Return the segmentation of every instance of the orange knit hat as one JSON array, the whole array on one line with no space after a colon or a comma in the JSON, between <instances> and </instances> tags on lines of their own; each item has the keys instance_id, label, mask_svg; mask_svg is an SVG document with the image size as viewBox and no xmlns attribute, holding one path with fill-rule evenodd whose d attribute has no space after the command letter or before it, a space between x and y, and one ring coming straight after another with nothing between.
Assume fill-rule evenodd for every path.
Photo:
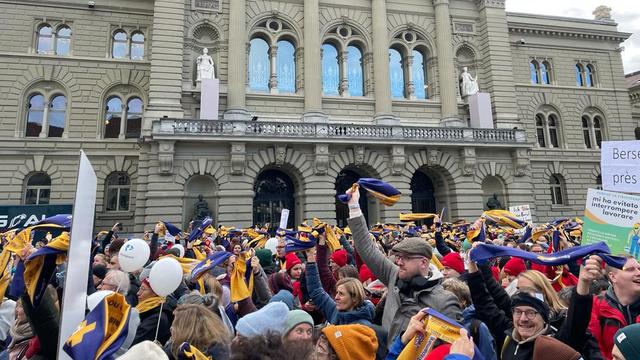
<instances>
[{"instance_id":1,"label":"orange knit hat","mask_svg":"<svg viewBox=\"0 0 640 360\"><path fill-rule=\"evenodd\" d=\"M339 360L374 360L376 357L376 352L378 348L378 343L375 331L371 328L364 325L356 324L348 325L330 325L322 329L322 333L326 336L330 345L337 355Z\"/></svg>"}]
</instances>

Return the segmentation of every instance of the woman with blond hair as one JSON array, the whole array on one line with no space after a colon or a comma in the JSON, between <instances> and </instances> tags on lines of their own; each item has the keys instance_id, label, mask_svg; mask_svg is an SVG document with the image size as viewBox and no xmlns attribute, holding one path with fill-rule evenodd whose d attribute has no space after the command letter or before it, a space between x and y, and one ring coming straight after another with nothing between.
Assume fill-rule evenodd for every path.
<instances>
[{"instance_id":1,"label":"woman with blond hair","mask_svg":"<svg viewBox=\"0 0 640 360\"><path fill-rule=\"evenodd\" d=\"M551 311L550 316L550 325L551 325L559 329L566 316L567 308L559 297L546 276L542 273L536 270L527 270L519 275L517 279L517 285L518 289L523 288L531 288L543 294L545 302L549 305Z\"/></svg>"},{"instance_id":2,"label":"woman with blond hair","mask_svg":"<svg viewBox=\"0 0 640 360\"><path fill-rule=\"evenodd\" d=\"M217 360L230 358L230 334L220 318L211 311L202 305L188 304L178 306L174 312L174 320L170 329L171 336L163 348L169 359L178 359L181 345L186 342L193 348L197 348L200 352Z\"/></svg>"}]
</instances>

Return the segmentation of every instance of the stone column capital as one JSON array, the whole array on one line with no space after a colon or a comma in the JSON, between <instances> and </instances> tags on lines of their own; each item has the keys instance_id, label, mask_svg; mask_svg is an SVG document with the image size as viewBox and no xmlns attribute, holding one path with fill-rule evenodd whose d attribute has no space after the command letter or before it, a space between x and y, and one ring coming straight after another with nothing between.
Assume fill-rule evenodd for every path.
<instances>
[{"instance_id":1,"label":"stone column capital","mask_svg":"<svg viewBox=\"0 0 640 360\"><path fill-rule=\"evenodd\" d=\"M447 5L447 7L450 3L450 1L448 0L433 0L433 4L434 6L443 5Z\"/></svg>"},{"instance_id":2,"label":"stone column capital","mask_svg":"<svg viewBox=\"0 0 640 360\"><path fill-rule=\"evenodd\" d=\"M494 8L505 9L505 0L476 0L477 7L480 9L487 8ZM434 2L435 2L440 0L434 0Z\"/></svg>"}]
</instances>

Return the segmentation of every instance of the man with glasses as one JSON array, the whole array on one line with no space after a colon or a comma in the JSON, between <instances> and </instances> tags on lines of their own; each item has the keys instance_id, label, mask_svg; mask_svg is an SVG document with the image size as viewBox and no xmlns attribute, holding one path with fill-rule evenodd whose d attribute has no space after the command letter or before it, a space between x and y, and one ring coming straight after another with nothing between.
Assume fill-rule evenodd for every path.
<instances>
[{"instance_id":1,"label":"man with glasses","mask_svg":"<svg viewBox=\"0 0 640 360\"><path fill-rule=\"evenodd\" d=\"M352 192L350 188L347 193L352 195L348 203L350 215L348 221L357 251L371 271L388 289L382 321L382 325L388 332L388 344L392 344L394 338L406 329L412 316L425 307L430 307L453 319L461 320L461 311L457 298L451 293L444 290L440 284L440 277L432 276L430 268L430 260L433 254L431 246L422 238L409 238L402 240L392 248L393 261L375 247L375 243L370 239L366 221L359 207L359 191Z\"/></svg>"}]
</instances>

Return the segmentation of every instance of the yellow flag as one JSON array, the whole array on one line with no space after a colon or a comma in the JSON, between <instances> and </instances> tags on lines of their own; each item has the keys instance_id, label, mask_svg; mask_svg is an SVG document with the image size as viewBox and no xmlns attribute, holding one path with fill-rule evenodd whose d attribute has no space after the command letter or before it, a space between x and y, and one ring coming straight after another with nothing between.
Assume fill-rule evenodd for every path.
<instances>
[{"instance_id":1,"label":"yellow flag","mask_svg":"<svg viewBox=\"0 0 640 360\"><path fill-rule=\"evenodd\" d=\"M425 335L418 334L408 343L398 357L397 360L408 360L423 359L431 351L436 340L441 340L445 342L452 343L460 337L459 331L462 326L452 320L432 309L425 309L427 315L424 320L425 328Z\"/></svg>"},{"instance_id":2,"label":"yellow flag","mask_svg":"<svg viewBox=\"0 0 640 360\"><path fill-rule=\"evenodd\" d=\"M243 252L238 257L234 265L231 275L231 302L237 302L243 300L251 296L253 289L253 283L254 279L252 270L247 273L247 263L251 258L251 254L248 252Z\"/></svg>"}]
</instances>

